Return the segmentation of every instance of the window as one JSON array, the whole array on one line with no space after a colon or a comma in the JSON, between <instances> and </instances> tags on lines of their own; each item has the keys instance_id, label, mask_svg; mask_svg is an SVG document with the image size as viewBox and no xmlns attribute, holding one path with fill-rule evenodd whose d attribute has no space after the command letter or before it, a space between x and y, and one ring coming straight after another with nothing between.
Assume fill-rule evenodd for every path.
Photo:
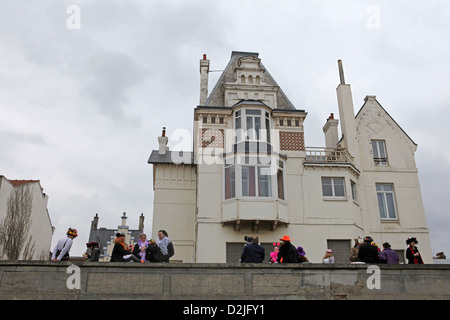
<instances>
[{"instance_id":1,"label":"window","mask_svg":"<svg viewBox=\"0 0 450 320\"><path fill-rule=\"evenodd\" d=\"M339 178L323 177L322 180L322 186L323 196L326 197L341 198L345 198L345 193L344 178Z\"/></svg>"},{"instance_id":2,"label":"window","mask_svg":"<svg viewBox=\"0 0 450 320\"><path fill-rule=\"evenodd\" d=\"M386 165L388 164L387 159L387 157L385 145L385 141L381 140L372 140L372 148L374 161L375 165Z\"/></svg>"},{"instance_id":3,"label":"window","mask_svg":"<svg viewBox=\"0 0 450 320\"><path fill-rule=\"evenodd\" d=\"M354 181L350 180L351 186L352 198L356 203L357 201L357 192L356 183Z\"/></svg>"},{"instance_id":4,"label":"window","mask_svg":"<svg viewBox=\"0 0 450 320\"><path fill-rule=\"evenodd\" d=\"M278 161L277 180L278 194L278 198L283 200L285 199L284 192L284 173L283 175L284 164L282 161Z\"/></svg>"},{"instance_id":5,"label":"window","mask_svg":"<svg viewBox=\"0 0 450 320\"><path fill-rule=\"evenodd\" d=\"M397 219L394 193L393 184L385 184L377 183L376 186L377 195L380 215L380 219Z\"/></svg>"},{"instance_id":6,"label":"window","mask_svg":"<svg viewBox=\"0 0 450 320\"><path fill-rule=\"evenodd\" d=\"M269 113L259 109L242 109L235 112L235 142L248 141L261 141L270 142L270 115Z\"/></svg>"},{"instance_id":7,"label":"window","mask_svg":"<svg viewBox=\"0 0 450 320\"><path fill-rule=\"evenodd\" d=\"M270 157L233 157L225 160L224 171L224 199L228 199L238 197L252 197L271 198L276 197L285 200L284 181L284 163L278 160L278 171L276 166L273 170L271 165L272 161Z\"/></svg>"},{"instance_id":8,"label":"window","mask_svg":"<svg viewBox=\"0 0 450 320\"><path fill-rule=\"evenodd\" d=\"M236 194L235 189L235 166L233 165L226 165L225 170L225 199L227 199L234 198Z\"/></svg>"}]
</instances>

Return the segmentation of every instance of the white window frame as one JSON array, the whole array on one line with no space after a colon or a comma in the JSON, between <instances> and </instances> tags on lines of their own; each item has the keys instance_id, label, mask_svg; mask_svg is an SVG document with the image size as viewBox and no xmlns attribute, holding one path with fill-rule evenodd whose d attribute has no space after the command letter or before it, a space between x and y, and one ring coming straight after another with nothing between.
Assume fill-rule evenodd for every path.
<instances>
[{"instance_id":1,"label":"white window frame","mask_svg":"<svg viewBox=\"0 0 450 320\"><path fill-rule=\"evenodd\" d=\"M242 108L234 111L234 131L235 129L234 142L237 143L246 141L265 142L270 143L270 132L271 122L270 113L264 109L260 108ZM257 132L255 129L257 122L256 118L259 118L259 129ZM237 128L238 121L240 125L240 128ZM247 128L250 123L252 128ZM257 110L260 114L254 114Z\"/></svg>"},{"instance_id":2,"label":"white window frame","mask_svg":"<svg viewBox=\"0 0 450 320\"><path fill-rule=\"evenodd\" d=\"M383 166L387 166L388 164L388 158L387 153L386 144L385 140L371 140L372 151L373 153L373 157L375 165ZM384 154L384 157L381 156Z\"/></svg>"},{"instance_id":3,"label":"white window frame","mask_svg":"<svg viewBox=\"0 0 450 320\"><path fill-rule=\"evenodd\" d=\"M343 177L331 177L327 176L325 177L321 177L322 194L324 199L337 199L342 200L347 199L347 195L345 182L345 178ZM331 184L326 184L331 186L332 195L325 195L324 184L324 179L329 179L331 180ZM343 194L344 192L343 196L339 195L336 195L336 192L337 180L342 180Z\"/></svg>"},{"instance_id":4,"label":"white window frame","mask_svg":"<svg viewBox=\"0 0 450 320\"><path fill-rule=\"evenodd\" d=\"M222 197L223 201L234 199L250 199L273 200L287 201L285 175L284 162L279 159L274 159L269 156L260 161L261 157L251 156L235 155L232 157L226 158L223 165L223 190ZM254 179L255 191L255 195L243 195L243 187L242 170L246 167L254 167L255 173ZM260 177L261 170L271 170L271 161L278 161L278 165L276 167L276 173L268 176L268 182L270 186L268 190L269 195L265 196L260 195L261 191L260 184ZM230 167L234 167L234 197L226 198L226 188L227 180L226 169ZM277 172L281 165L283 185L284 199L278 198L278 183ZM270 160L270 162L265 162ZM233 190L231 185L231 190ZM231 184L232 179L230 181Z\"/></svg>"},{"instance_id":5,"label":"white window frame","mask_svg":"<svg viewBox=\"0 0 450 320\"><path fill-rule=\"evenodd\" d=\"M397 207L396 203L394 185L391 183L376 183L376 189L377 199L379 210L380 220L398 220ZM384 190L386 186L390 187L391 190ZM393 215L391 211L391 210L393 210ZM382 188L383 190L378 190ZM381 195L381 200L380 198Z\"/></svg>"}]
</instances>

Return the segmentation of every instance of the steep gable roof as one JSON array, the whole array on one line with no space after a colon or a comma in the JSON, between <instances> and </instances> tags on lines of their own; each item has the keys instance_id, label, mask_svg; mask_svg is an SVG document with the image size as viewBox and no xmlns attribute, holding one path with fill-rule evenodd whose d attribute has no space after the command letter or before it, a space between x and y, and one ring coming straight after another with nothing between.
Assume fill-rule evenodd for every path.
<instances>
[{"instance_id":1,"label":"steep gable roof","mask_svg":"<svg viewBox=\"0 0 450 320\"><path fill-rule=\"evenodd\" d=\"M231 58L214 87L207 99L205 105L208 106L225 106L225 95L224 84L228 82L232 82L236 81L235 75L235 70L238 66L240 58L249 57L258 58L259 54L260 53L250 52L232 51ZM264 83L274 87L278 87L277 94L277 109L296 109L292 103L287 97L268 71L260 61L260 66L264 71Z\"/></svg>"},{"instance_id":2,"label":"steep gable roof","mask_svg":"<svg viewBox=\"0 0 450 320\"><path fill-rule=\"evenodd\" d=\"M385 113L388 118L409 140L413 145L417 147L417 145L401 127L387 111L382 106L376 99L376 96L366 96L364 100L365 100L365 102L358 112L356 116L355 115L355 119L361 119L362 118L364 113L364 109L368 108L370 103L370 105L377 105L375 106L381 110L381 111ZM374 103L371 102L373 101Z\"/></svg>"}]
</instances>

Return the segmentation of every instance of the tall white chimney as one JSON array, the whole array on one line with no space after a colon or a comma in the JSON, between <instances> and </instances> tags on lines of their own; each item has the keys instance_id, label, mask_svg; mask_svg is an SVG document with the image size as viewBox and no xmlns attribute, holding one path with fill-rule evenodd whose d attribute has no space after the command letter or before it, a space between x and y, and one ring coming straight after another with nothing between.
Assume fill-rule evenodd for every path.
<instances>
[{"instance_id":1,"label":"tall white chimney","mask_svg":"<svg viewBox=\"0 0 450 320\"><path fill-rule=\"evenodd\" d=\"M200 60L200 105L204 105L206 103L208 92L208 77L210 61L206 59L206 54L204 54L202 60Z\"/></svg>"},{"instance_id":2,"label":"tall white chimney","mask_svg":"<svg viewBox=\"0 0 450 320\"><path fill-rule=\"evenodd\" d=\"M353 161L356 167L360 167L359 163L360 159L359 141L356 133L356 129L355 116L352 97L351 88L350 84L345 84L344 73L342 64L342 60L338 60L339 71L340 79L340 83L337 88L337 96L339 111L339 115L341 126L341 130L343 137L343 146L347 148L347 150L353 158Z\"/></svg>"}]
</instances>

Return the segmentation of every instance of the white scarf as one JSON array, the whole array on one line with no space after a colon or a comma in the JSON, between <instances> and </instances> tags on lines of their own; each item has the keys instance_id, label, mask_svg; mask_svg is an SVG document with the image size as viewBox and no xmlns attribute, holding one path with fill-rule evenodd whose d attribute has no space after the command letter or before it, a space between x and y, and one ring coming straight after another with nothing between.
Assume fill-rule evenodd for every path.
<instances>
[{"instance_id":1,"label":"white scarf","mask_svg":"<svg viewBox=\"0 0 450 320\"><path fill-rule=\"evenodd\" d=\"M158 247L160 248L163 255L167 255L168 253L168 246L171 241L168 237L164 237L163 239L159 239L158 237L156 242Z\"/></svg>"}]
</instances>

